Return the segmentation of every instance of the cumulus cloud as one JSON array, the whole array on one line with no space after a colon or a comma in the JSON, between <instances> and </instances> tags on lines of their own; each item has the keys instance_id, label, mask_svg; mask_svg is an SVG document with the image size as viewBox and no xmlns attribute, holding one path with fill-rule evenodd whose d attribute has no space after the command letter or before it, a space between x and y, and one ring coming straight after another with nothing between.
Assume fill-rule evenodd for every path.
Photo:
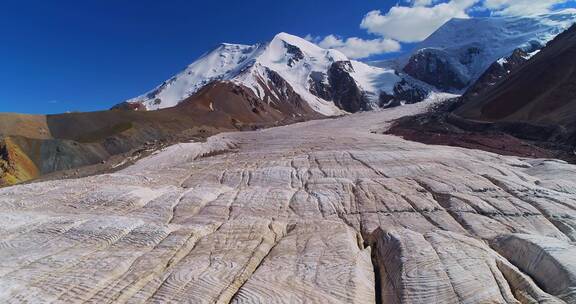
<instances>
[{"instance_id":1,"label":"cumulus cloud","mask_svg":"<svg viewBox=\"0 0 576 304\"><path fill-rule=\"evenodd\" d=\"M361 21L360 27L379 38L367 40L355 37L344 39L331 34L323 38L308 36L307 39L318 43L321 47L338 49L351 58L360 59L383 53L399 51L402 43L410 43L419 42L425 39L452 18L470 18L469 13L486 10L495 15L521 15L538 14L550 12L557 5L572 2L576 2L576 0L401 0L398 4L387 11L376 10L368 12Z\"/></svg>"},{"instance_id":2,"label":"cumulus cloud","mask_svg":"<svg viewBox=\"0 0 576 304\"><path fill-rule=\"evenodd\" d=\"M502 15L521 15L540 14L549 12L555 5L563 4L568 2L572 2L572 0L484 0L483 7L494 12L495 14Z\"/></svg>"},{"instance_id":3,"label":"cumulus cloud","mask_svg":"<svg viewBox=\"0 0 576 304\"><path fill-rule=\"evenodd\" d=\"M479 2L479 0L454 0L430 6L423 6L416 3L423 4L419 1L415 1L412 6L398 6L392 7L385 15L379 10L369 12L364 18L361 23L361 28L365 29L370 33L397 40L403 42L416 42L421 41L426 38L446 22L453 18L468 18L466 11Z\"/></svg>"},{"instance_id":4,"label":"cumulus cloud","mask_svg":"<svg viewBox=\"0 0 576 304\"><path fill-rule=\"evenodd\" d=\"M348 57L354 59L360 59L369 57L373 55L399 51L401 48L400 44L396 41L391 39L383 38L368 40L355 37L351 37L346 39L342 39L334 35L329 35L318 41L320 47L339 50Z\"/></svg>"},{"instance_id":5,"label":"cumulus cloud","mask_svg":"<svg viewBox=\"0 0 576 304\"><path fill-rule=\"evenodd\" d=\"M432 0L407 0L405 1L413 6L427 6L431 5L434 1Z\"/></svg>"},{"instance_id":6,"label":"cumulus cloud","mask_svg":"<svg viewBox=\"0 0 576 304\"><path fill-rule=\"evenodd\" d=\"M317 37L310 34L307 34L304 38L304 39L309 41L312 42L317 42L315 41L322 39L319 37Z\"/></svg>"}]
</instances>

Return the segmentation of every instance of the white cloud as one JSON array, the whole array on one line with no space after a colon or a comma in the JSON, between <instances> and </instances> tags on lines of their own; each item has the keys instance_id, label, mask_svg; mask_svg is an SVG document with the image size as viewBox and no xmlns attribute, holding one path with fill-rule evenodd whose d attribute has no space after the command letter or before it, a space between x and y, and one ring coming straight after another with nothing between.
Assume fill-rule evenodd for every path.
<instances>
[{"instance_id":1,"label":"white cloud","mask_svg":"<svg viewBox=\"0 0 576 304\"><path fill-rule=\"evenodd\" d=\"M355 59L360 59L369 57L373 55L399 51L401 48L400 44L395 40L384 38L370 40L366 40L355 37L344 39L339 38L334 35L328 35L318 42L319 47L335 49L340 51L350 58Z\"/></svg>"},{"instance_id":2,"label":"white cloud","mask_svg":"<svg viewBox=\"0 0 576 304\"><path fill-rule=\"evenodd\" d=\"M312 42L317 42L315 41L320 40L320 37L316 37L310 34L308 34L303 38L306 40Z\"/></svg>"},{"instance_id":3,"label":"white cloud","mask_svg":"<svg viewBox=\"0 0 576 304\"><path fill-rule=\"evenodd\" d=\"M502 15L521 15L540 14L549 12L556 5L573 1L571 0L484 0L483 7L494 12L495 14Z\"/></svg>"},{"instance_id":4,"label":"white cloud","mask_svg":"<svg viewBox=\"0 0 576 304\"><path fill-rule=\"evenodd\" d=\"M427 6L431 5L434 1L432 0L407 0L405 1L413 6Z\"/></svg>"},{"instance_id":5,"label":"white cloud","mask_svg":"<svg viewBox=\"0 0 576 304\"><path fill-rule=\"evenodd\" d=\"M378 10L372 11L367 14L362 21L361 28L365 29L370 33L397 40L403 42L416 42L424 40L426 38L446 22L453 18L468 18L466 11L481 0L452 0L445 3L440 3L433 6L420 6L415 4L422 1L415 1L412 7L402 6L397 6L393 7L385 14Z\"/></svg>"},{"instance_id":6,"label":"white cloud","mask_svg":"<svg viewBox=\"0 0 576 304\"><path fill-rule=\"evenodd\" d=\"M366 40L354 37L345 39L340 38L334 35L330 35L323 38L309 35L305 39L318 43L321 47L339 49L350 58L360 59L383 53L399 51L401 47L399 42L404 43L421 42L452 18L469 18L468 14L481 11L487 11L496 15L522 15L546 13L551 11L556 5L571 2L576 2L576 0L400 0L404 5L398 4L390 9L385 13L379 10L370 11L366 14L361 23L360 27L369 33L378 36L378 38Z\"/></svg>"}]
</instances>

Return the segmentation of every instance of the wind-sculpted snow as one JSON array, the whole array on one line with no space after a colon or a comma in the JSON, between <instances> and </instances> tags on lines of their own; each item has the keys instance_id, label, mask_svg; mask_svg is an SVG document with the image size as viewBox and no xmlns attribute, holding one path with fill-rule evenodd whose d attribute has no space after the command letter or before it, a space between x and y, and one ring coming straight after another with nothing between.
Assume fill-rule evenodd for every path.
<instances>
[{"instance_id":1,"label":"wind-sculpted snow","mask_svg":"<svg viewBox=\"0 0 576 304\"><path fill-rule=\"evenodd\" d=\"M221 134L205 142L176 144L119 172L72 180L57 180L0 189L0 303L569 303L574 301L576 251L576 167L559 161L506 157L480 151L420 144L381 134L394 118L426 109L425 103L257 131Z\"/></svg>"}]
</instances>

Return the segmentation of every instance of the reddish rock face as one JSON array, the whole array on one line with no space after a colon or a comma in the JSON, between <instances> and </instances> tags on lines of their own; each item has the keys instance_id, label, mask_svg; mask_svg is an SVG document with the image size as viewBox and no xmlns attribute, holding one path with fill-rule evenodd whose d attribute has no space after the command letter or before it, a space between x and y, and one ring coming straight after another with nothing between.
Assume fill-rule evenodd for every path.
<instances>
[{"instance_id":1,"label":"reddish rock face","mask_svg":"<svg viewBox=\"0 0 576 304\"><path fill-rule=\"evenodd\" d=\"M146 107L141 103L137 102L131 103L125 102L114 106L113 108L112 106L112 110L120 110L139 111L146 111Z\"/></svg>"},{"instance_id":2,"label":"reddish rock face","mask_svg":"<svg viewBox=\"0 0 576 304\"><path fill-rule=\"evenodd\" d=\"M0 168L0 174L15 170L10 168L28 168L32 162L38 168L36 174L20 174L18 179L5 179L7 184L24 181L46 174L98 164L116 155L149 149L145 145L151 142L169 143L176 141L187 141L193 138L204 138L223 131L247 130L274 126L323 117L308 106L282 78L270 71L268 84L261 78L262 87L266 89L261 98L257 97L252 90L229 82L214 82L184 101L176 107L154 111L146 111L141 103L125 103L109 111L82 113L72 113L43 116L18 116L18 121L24 125L37 121L44 121L48 132L40 134L41 128L15 128L8 124L0 125L0 133L16 137L20 157L3 162L6 166ZM9 150L1 149L0 156L4 159ZM11 117L5 115L2 119L10 121Z\"/></svg>"},{"instance_id":3,"label":"reddish rock face","mask_svg":"<svg viewBox=\"0 0 576 304\"><path fill-rule=\"evenodd\" d=\"M229 82L215 82L207 86L191 97L185 100L175 108L175 111L186 111L192 113L200 111L207 111L215 114L220 113L246 125L254 124L271 125L280 124L288 122L323 117L311 109L308 105L292 88L284 79L269 69L269 82L263 79L258 79L265 90L259 98L251 89Z\"/></svg>"},{"instance_id":4,"label":"reddish rock face","mask_svg":"<svg viewBox=\"0 0 576 304\"><path fill-rule=\"evenodd\" d=\"M473 149L483 150L503 155L509 155L525 157L542 158L554 158L559 156L553 151L545 149L507 134L501 133L486 134L481 132L466 132L458 133L442 132L427 130L417 130L400 126L395 126L389 132L392 134L403 137L405 139L435 145L443 145Z\"/></svg>"}]
</instances>

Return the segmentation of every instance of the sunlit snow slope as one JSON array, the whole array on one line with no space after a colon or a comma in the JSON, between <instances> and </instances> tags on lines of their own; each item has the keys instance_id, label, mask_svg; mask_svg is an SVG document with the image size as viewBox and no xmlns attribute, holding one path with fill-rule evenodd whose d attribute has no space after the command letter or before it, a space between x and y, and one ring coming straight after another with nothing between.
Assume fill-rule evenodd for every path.
<instances>
[{"instance_id":1,"label":"sunlit snow slope","mask_svg":"<svg viewBox=\"0 0 576 304\"><path fill-rule=\"evenodd\" d=\"M366 96L368 107L376 107L381 92L392 94L394 86L402 80L401 76L396 75L394 70L368 66L361 62L349 60L345 55L335 50L323 49L304 39L285 33L279 33L270 43L253 45L223 44L194 62L183 71L147 94L135 98L127 101L133 103L138 102L144 104L148 110L153 110L175 106L181 101L195 93L208 83L215 81L228 81L245 86L254 91L257 96L264 98L265 85L272 77L270 71L284 79L313 109L322 114L331 115L343 113L331 99L319 97L312 92L311 87L316 80L319 85L329 86L329 71L335 62L351 62L352 70L348 71L357 86Z\"/></svg>"}]
</instances>

